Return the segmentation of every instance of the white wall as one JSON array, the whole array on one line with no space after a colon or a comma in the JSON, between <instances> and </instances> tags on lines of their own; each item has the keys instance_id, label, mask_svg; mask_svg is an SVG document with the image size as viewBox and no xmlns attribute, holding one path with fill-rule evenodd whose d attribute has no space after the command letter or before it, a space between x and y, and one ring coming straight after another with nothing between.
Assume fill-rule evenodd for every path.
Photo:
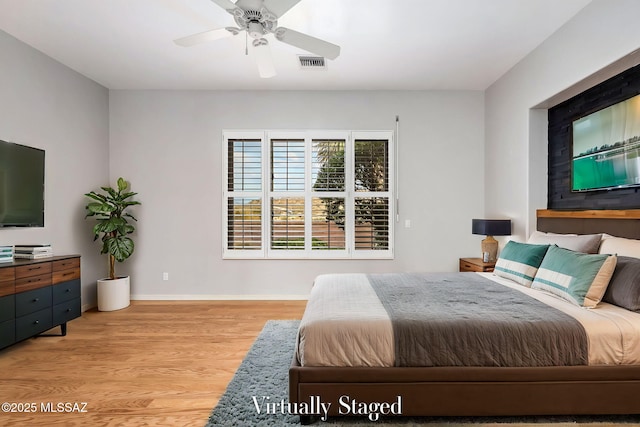
<instances>
[{"instance_id":1,"label":"white wall","mask_svg":"<svg viewBox=\"0 0 640 427\"><path fill-rule=\"evenodd\" d=\"M535 210L546 208L547 183L546 178L547 161L546 154L546 126L545 111L529 111L534 107L640 47L640 32L638 28L637 18L640 14L640 2L636 0L595 0L488 89L485 94L486 122L485 186L486 190L485 204L487 215L510 216L514 222L514 239L525 239L535 228Z\"/></svg>"},{"instance_id":2,"label":"white wall","mask_svg":"<svg viewBox=\"0 0 640 427\"><path fill-rule=\"evenodd\" d=\"M95 303L95 280L105 275L106 265L93 244L90 224L84 221L84 193L108 182L108 91L103 87L73 71L0 30L0 139L35 147L45 150L45 228L0 229L0 244L15 244L51 243L56 254L82 254L82 299L84 308Z\"/></svg>"},{"instance_id":3,"label":"white wall","mask_svg":"<svg viewBox=\"0 0 640 427\"><path fill-rule=\"evenodd\" d=\"M143 204L135 210L139 220L135 254L120 269L132 274L132 295L137 298L223 298L227 296L277 298L306 296L316 274L332 272L455 271L460 256L478 256L481 237L470 235L471 219L483 215L484 185L484 95L480 92L248 92L110 91L110 175L114 181L119 175L130 181ZM395 129L395 115L400 115L400 225L396 230L396 258L390 261L222 260L222 159L221 138L223 129ZM412 229L403 228L405 218L412 220ZM162 281L162 272L169 272L169 281Z\"/></svg>"}]
</instances>

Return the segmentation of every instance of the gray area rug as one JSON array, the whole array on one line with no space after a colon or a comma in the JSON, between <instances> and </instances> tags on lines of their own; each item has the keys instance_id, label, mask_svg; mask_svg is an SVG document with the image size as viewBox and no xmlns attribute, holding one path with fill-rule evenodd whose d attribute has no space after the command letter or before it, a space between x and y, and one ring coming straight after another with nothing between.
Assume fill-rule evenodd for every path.
<instances>
[{"instance_id":1,"label":"gray area rug","mask_svg":"<svg viewBox=\"0 0 640 427\"><path fill-rule=\"evenodd\" d=\"M298 416L278 413L274 414L258 413L255 401L264 409L263 396L269 402L279 402L283 399L288 401L288 371L293 355L297 330L300 321L268 321L246 356L216 407L214 408L206 426L300 426ZM587 425L591 426L620 424L640 426L640 416L605 416L599 417L587 416L563 417L458 417L382 418L374 423L365 418L330 418L325 422L319 420L313 425L348 426L360 425L409 426L465 426L476 425L505 427L509 425L515 425L519 427L552 425L556 427Z\"/></svg>"}]
</instances>

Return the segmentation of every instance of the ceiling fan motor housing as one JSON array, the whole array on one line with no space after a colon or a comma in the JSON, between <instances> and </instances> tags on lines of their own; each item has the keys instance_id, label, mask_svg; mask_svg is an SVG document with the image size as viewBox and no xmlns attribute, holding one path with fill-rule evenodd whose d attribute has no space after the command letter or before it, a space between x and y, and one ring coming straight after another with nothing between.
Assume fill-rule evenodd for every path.
<instances>
[{"instance_id":1,"label":"ceiling fan motor housing","mask_svg":"<svg viewBox=\"0 0 640 427\"><path fill-rule=\"evenodd\" d=\"M235 9L229 11L233 15L236 22L241 30L246 30L251 38L256 39L262 38L265 34L273 32L277 26L277 16L264 7L263 0L238 0Z\"/></svg>"}]
</instances>

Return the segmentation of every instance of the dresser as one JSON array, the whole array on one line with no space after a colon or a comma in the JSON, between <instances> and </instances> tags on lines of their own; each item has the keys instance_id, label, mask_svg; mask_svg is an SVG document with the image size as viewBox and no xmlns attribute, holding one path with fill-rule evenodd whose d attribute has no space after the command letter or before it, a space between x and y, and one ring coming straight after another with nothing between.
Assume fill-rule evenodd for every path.
<instances>
[{"instance_id":1,"label":"dresser","mask_svg":"<svg viewBox=\"0 0 640 427\"><path fill-rule=\"evenodd\" d=\"M67 322L81 316L80 255L66 255L34 260L17 260L13 262L0 263L0 349L42 333L57 326L61 326L61 335L67 335Z\"/></svg>"}]
</instances>

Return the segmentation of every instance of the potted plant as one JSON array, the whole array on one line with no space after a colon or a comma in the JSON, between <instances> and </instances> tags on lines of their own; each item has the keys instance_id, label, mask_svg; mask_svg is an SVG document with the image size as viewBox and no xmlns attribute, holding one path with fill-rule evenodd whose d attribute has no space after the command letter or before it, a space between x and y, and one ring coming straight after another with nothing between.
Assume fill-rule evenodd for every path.
<instances>
[{"instance_id":1,"label":"potted plant","mask_svg":"<svg viewBox=\"0 0 640 427\"><path fill-rule=\"evenodd\" d=\"M129 222L138 220L125 210L131 206L141 203L130 199L138 193L127 191L129 184L122 178L118 178L117 183L117 189L109 187L101 187L104 193L90 192L84 195L92 200L86 207L86 218L92 217L98 222L93 226L94 241L100 238L102 242L101 254L108 254L109 264L109 278L97 280L98 311L108 311L119 310L130 305L130 276L118 277L115 272L115 262L122 262L131 256L134 251L134 242L129 236L136 228Z\"/></svg>"}]
</instances>

